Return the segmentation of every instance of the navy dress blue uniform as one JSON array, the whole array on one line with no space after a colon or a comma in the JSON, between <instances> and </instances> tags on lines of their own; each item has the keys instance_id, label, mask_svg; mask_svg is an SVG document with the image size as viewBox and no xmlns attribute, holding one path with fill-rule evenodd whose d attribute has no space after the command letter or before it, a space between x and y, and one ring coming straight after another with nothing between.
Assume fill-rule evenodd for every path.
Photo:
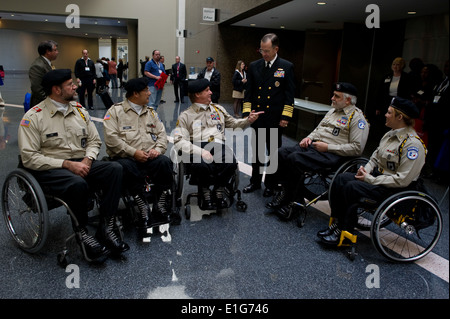
<instances>
[{"instance_id":1,"label":"navy dress blue uniform","mask_svg":"<svg viewBox=\"0 0 450 319\"><path fill-rule=\"evenodd\" d=\"M268 153L271 149L271 141L277 141L279 148L282 143L281 136L282 138L283 128L279 126L280 120L284 120L288 121L292 118L294 106L295 85L294 76L294 67L292 63L279 57L278 56L270 68L266 68L264 59L260 59L251 63L249 67L247 80L247 87L244 99L243 110L243 117L248 116L251 110L260 111L264 111L252 125L257 143L255 149L253 149L252 172L250 183L257 187L261 185L262 173L260 170L264 165L262 161L258 157L258 145L263 144L258 142L260 138L265 138L265 143ZM265 129L265 135L257 131L261 128ZM277 134L270 139L271 132Z\"/></svg>"}]
</instances>

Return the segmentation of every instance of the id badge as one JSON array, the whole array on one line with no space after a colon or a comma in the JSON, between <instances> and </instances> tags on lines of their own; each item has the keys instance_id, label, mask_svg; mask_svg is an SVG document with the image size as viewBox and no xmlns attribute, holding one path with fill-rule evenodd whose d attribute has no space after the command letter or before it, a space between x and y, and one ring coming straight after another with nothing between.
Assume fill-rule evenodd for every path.
<instances>
[{"instance_id":1,"label":"id badge","mask_svg":"<svg viewBox=\"0 0 450 319\"><path fill-rule=\"evenodd\" d=\"M438 103L441 97L440 95L438 95L434 96L433 104L434 103Z\"/></svg>"},{"instance_id":2,"label":"id badge","mask_svg":"<svg viewBox=\"0 0 450 319\"><path fill-rule=\"evenodd\" d=\"M90 68L89 67L85 67L85 71L90 71Z\"/></svg>"}]
</instances>

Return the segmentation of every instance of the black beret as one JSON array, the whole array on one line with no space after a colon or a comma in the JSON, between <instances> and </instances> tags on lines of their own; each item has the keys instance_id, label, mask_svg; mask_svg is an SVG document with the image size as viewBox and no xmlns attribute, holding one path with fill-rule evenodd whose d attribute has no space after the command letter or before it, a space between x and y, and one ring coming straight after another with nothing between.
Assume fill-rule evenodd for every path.
<instances>
[{"instance_id":1,"label":"black beret","mask_svg":"<svg viewBox=\"0 0 450 319\"><path fill-rule=\"evenodd\" d=\"M355 86L350 83L344 82L339 82L335 84L335 86L334 90L339 92L346 93L352 95L357 96L357 90Z\"/></svg>"},{"instance_id":2,"label":"black beret","mask_svg":"<svg viewBox=\"0 0 450 319\"><path fill-rule=\"evenodd\" d=\"M417 107L412 101L402 98L398 97L394 97L391 101L391 106L396 109L413 119L415 119L419 117L419 111Z\"/></svg>"},{"instance_id":3,"label":"black beret","mask_svg":"<svg viewBox=\"0 0 450 319\"><path fill-rule=\"evenodd\" d=\"M211 57L209 57L205 60L208 62L214 62L214 59Z\"/></svg>"},{"instance_id":4,"label":"black beret","mask_svg":"<svg viewBox=\"0 0 450 319\"><path fill-rule=\"evenodd\" d=\"M196 93L201 92L211 85L210 84L210 83L207 79L203 78L202 79L198 79L193 81L189 81L188 84L188 92L191 93Z\"/></svg>"},{"instance_id":5,"label":"black beret","mask_svg":"<svg viewBox=\"0 0 450 319\"><path fill-rule=\"evenodd\" d=\"M135 78L127 81L125 85L124 84L124 89L129 93L137 92L141 92L143 90L147 88L149 80L147 77L142 77L140 78Z\"/></svg>"},{"instance_id":6,"label":"black beret","mask_svg":"<svg viewBox=\"0 0 450 319\"><path fill-rule=\"evenodd\" d=\"M51 92L51 88L55 85L58 85L72 78L70 69L56 69L49 72L44 75L42 81L42 85L45 91L47 92Z\"/></svg>"}]
</instances>

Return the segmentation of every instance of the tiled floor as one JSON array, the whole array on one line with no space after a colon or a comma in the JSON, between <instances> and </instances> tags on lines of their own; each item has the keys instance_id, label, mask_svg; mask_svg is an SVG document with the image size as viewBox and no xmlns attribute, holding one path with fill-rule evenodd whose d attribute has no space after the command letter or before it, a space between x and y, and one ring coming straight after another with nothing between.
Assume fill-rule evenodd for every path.
<instances>
[{"instance_id":1,"label":"tiled floor","mask_svg":"<svg viewBox=\"0 0 450 319\"><path fill-rule=\"evenodd\" d=\"M294 222L284 222L266 211L262 190L251 194L242 194L249 210L240 213L233 206L227 212L204 214L193 205L191 220L183 219L180 225L172 227L162 235L154 235L149 243L138 242L133 229L126 229L125 238L131 247L124 260L109 260L101 267L90 266L82 258L75 244L71 244L70 269L61 269L56 262L56 256L62 247L64 238L70 233L69 219L63 211L57 210L50 212L51 226L48 242L40 253L32 255L23 252L14 245L2 219L0 223L0 264L3 272L0 278L0 299L116 299L179 299L198 299L190 305L205 305L204 299L213 300L225 313L225 304L216 299L263 299L273 310L288 307L305 306L304 299L449 299L448 268L449 251L448 226L448 196L441 205L444 220L444 229L442 237L432 254L417 263L397 264L388 261L378 254L365 234L359 236L356 261L351 262L342 250L327 249L317 242L316 232L328 223L327 202L321 201L309 209L305 226L299 229ZM1 91L6 104L3 120L8 142L0 152L1 169L0 185L17 164L17 126L24 112L21 106L29 85L26 75L9 75ZM173 88L168 84L163 97L167 102L159 107L158 112L169 134L174 127L178 116L188 105L174 104ZM101 123L105 110L100 99L95 96L95 110L89 112L102 135ZM248 157L237 154L241 161L240 188L248 184ZM447 187L426 181L435 198L441 199ZM379 272L379 287L371 288L368 283L374 264ZM171 311L181 314L189 302L185 300L173 304ZM113 101L120 101L124 94L120 89L112 90ZM73 274L79 274L79 288L70 288ZM184 194L195 189L186 183ZM278 303L273 299L289 299L289 303ZM223 103L229 111L232 107L231 103ZM285 144L296 142L284 137ZM239 304L245 301L234 300Z\"/></svg>"}]
</instances>

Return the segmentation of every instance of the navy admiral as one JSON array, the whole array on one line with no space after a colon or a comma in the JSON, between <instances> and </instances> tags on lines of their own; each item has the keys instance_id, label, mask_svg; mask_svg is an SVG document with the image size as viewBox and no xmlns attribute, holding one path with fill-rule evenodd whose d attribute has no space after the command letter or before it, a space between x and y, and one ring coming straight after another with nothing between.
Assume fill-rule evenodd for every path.
<instances>
[{"instance_id":1,"label":"navy admiral","mask_svg":"<svg viewBox=\"0 0 450 319\"><path fill-rule=\"evenodd\" d=\"M334 245L338 244L342 230L352 233L357 221L357 213L356 209L358 201L362 198L366 198L378 201L382 200L393 194L408 188L416 188L421 170L424 165L427 151L425 145L414 129L414 119L419 117L419 111L415 104L409 100L398 97L394 97L386 113L386 126L391 129L382 138L378 147L373 153L368 163L363 167L361 166L357 173L345 173L338 175L332 185L330 202L332 222L329 227L317 234L324 243Z\"/></svg>"},{"instance_id":2,"label":"navy admiral","mask_svg":"<svg viewBox=\"0 0 450 319\"><path fill-rule=\"evenodd\" d=\"M276 173L268 176L265 184L278 189L272 201L268 203L267 207L275 210L282 216L286 217L289 212L289 205L293 200L304 205L304 176L305 172L313 172L325 168L337 168L344 158L350 156L360 156L365 148L369 133L369 126L362 111L355 105L357 101L357 91L354 85L345 82L335 83L332 99L332 107L314 130L297 144L291 147L283 147L278 150L278 169Z\"/></svg>"},{"instance_id":3,"label":"navy admiral","mask_svg":"<svg viewBox=\"0 0 450 319\"><path fill-rule=\"evenodd\" d=\"M101 145L101 140L97 130L86 109L74 101L77 86L73 82L70 69L56 69L44 75L42 82L47 98L29 110L23 117L20 123L18 133L18 141L22 163L35 177L45 192L61 198L68 204L75 214L80 226L81 240L84 244L89 258L94 259L104 259L110 252L119 253L129 250L129 246L120 239L115 232L114 221L121 193L122 175L122 167L117 163L96 161ZM101 190L102 196L99 205L101 220L96 238L88 234L86 227L88 220L88 204L91 190Z\"/></svg>"},{"instance_id":4,"label":"navy admiral","mask_svg":"<svg viewBox=\"0 0 450 319\"><path fill-rule=\"evenodd\" d=\"M172 172L172 161L164 154L167 149L167 137L165 128L154 109L147 106L151 94L148 87L148 78L137 78L129 81L125 84L126 96L125 100L112 106L106 113L104 117L104 135L107 153L111 159L115 160L122 165L124 173L124 185L136 202L140 212L137 222L138 235L140 239L146 236L147 228L170 222L170 215L171 211L169 205L171 188L173 179ZM154 186L152 187L155 198L153 209L150 209L147 199L146 187L151 181Z\"/></svg>"},{"instance_id":5,"label":"navy admiral","mask_svg":"<svg viewBox=\"0 0 450 319\"><path fill-rule=\"evenodd\" d=\"M211 96L210 83L206 78L188 82L189 97L192 103L188 109L181 113L177 121L177 125L174 131L174 146L183 153L190 155L192 173L198 178L198 186L200 198L200 209L206 210L226 208L227 204L224 197L225 187L237 168L237 161L232 153L229 159L230 152L225 151L225 128L238 128L243 129L247 127L257 119L261 112L252 111L246 119L236 119L227 112L222 106L211 103ZM213 184L213 193L209 187Z\"/></svg>"},{"instance_id":6,"label":"navy admiral","mask_svg":"<svg viewBox=\"0 0 450 319\"><path fill-rule=\"evenodd\" d=\"M247 81L247 87L244 99L243 110L243 117L248 116L252 110L265 112L252 125L255 140L253 152L252 167L252 175L250 180L250 184L243 189L244 193L249 193L261 188L262 174L265 164L265 158L260 158L259 152L263 154L268 153L269 157L274 156L272 148L276 149L282 145L282 134L293 115L295 90L294 73L294 68L292 63L279 57L277 53L279 48L279 40L276 34L270 33L264 36L260 43L260 51L262 58L251 63L249 67ZM273 195L273 190L266 186L263 196L267 197ZM263 151L258 150L259 147L265 147ZM277 141L277 146L273 145Z\"/></svg>"}]
</instances>

